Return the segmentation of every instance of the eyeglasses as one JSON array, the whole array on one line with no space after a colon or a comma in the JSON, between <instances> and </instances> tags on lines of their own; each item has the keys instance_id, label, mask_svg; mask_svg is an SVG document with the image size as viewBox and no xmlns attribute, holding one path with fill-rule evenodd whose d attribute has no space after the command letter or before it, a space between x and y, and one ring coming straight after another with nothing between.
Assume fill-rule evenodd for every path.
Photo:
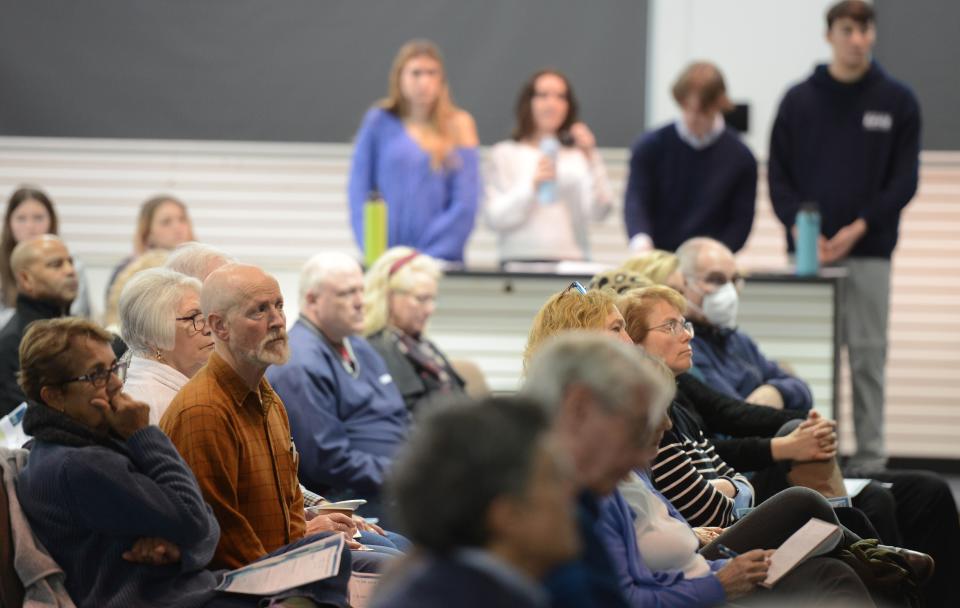
<instances>
[{"instance_id":1,"label":"eyeglasses","mask_svg":"<svg viewBox=\"0 0 960 608\"><path fill-rule=\"evenodd\" d=\"M578 281L573 281L564 291L563 293L566 293L572 290L574 290L579 293L583 295L587 295L587 289Z\"/></svg>"},{"instance_id":2,"label":"eyeglasses","mask_svg":"<svg viewBox=\"0 0 960 608\"><path fill-rule=\"evenodd\" d=\"M176 317L175 320L178 321L182 321L189 320L192 324L195 331L200 332L205 328L205 318L201 312L198 312L191 315L182 317Z\"/></svg>"},{"instance_id":3,"label":"eyeglasses","mask_svg":"<svg viewBox=\"0 0 960 608\"><path fill-rule=\"evenodd\" d=\"M112 374L115 374L122 382L125 378L127 369L129 365L129 361L115 361L109 368L99 371L64 380L61 384L84 381L91 383L94 387L99 388L106 386Z\"/></svg>"},{"instance_id":4,"label":"eyeglasses","mask_svg":"<svg viewBox=\"0 0 960 608\"><path fill-rule=\"evenodd\" d=\"M670 319L664 323L657 326L647 328L648 331L664 331L674 336L680 336L684 331L692 338L694 335L694 329L693 325L690 321L674 319Z\"/></svg>"}]
</instances>

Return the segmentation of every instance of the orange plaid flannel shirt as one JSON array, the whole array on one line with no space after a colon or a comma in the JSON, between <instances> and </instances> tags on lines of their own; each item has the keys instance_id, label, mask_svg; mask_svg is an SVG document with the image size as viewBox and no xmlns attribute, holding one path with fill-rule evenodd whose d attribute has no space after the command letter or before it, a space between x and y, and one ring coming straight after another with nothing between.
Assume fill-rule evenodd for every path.
<instances>
[{"instance_id":1,"label":"orange plaid flannel shirt","mask_svg":"<svg viewBox=\"0 0 960 608\"><path fill-rule=\"evenodd\" d=\"M302 538L305 534L304 504L297 477L298 457L292 439L286 411L282 402L264 377L256 390L250 390L224 359L214 352L207 363L178 393L161 419L160 427L170 438L196 477L205 499L212 507L221 528L221 537L210 568L235 568L243 566L284 545Z\"/></svg>"}]
</instances>

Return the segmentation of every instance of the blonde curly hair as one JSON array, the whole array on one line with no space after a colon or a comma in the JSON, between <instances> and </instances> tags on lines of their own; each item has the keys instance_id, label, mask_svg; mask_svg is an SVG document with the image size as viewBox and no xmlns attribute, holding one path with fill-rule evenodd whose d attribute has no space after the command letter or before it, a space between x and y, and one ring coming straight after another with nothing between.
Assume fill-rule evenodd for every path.
<instances>
[{"instance_id":1,"label":"blonde curly hair","mask_svg":"<svg viewBox=\"0 0 960 608\"><path fill-rule=\"evenodd\" d=\"M558 333L567 330L585 329L590 330L603 328L610 313L616 309L616 294L609 290L591 290L584 294L568 289L550 297L537 313L534 318L523 355L524 369L533 355L547 339Z\"/></svg>"}]
</instances>

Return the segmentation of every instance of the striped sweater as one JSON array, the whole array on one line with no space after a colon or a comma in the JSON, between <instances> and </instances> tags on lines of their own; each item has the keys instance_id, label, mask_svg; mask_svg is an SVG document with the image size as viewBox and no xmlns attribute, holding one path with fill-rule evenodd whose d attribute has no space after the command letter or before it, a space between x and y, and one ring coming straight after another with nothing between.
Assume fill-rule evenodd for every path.
<instances>
[{"instance_id":1,"label":"striped sweater","mask_svg":"<svg viewBox=\"0 0 960 608\"><path fill-rule=\"evenodd\" d=\"M693 527L712 526L726 527L732 523L734 518L734 500L717 490L709 481L723 478L749 485L745 477L739 474L716 454L713 444L706 438L696 422L680 403L674 402L669 409L673 428L665 433L652 468L652 475L655 487L665 496Z\"/></svg>"}]
</instances>

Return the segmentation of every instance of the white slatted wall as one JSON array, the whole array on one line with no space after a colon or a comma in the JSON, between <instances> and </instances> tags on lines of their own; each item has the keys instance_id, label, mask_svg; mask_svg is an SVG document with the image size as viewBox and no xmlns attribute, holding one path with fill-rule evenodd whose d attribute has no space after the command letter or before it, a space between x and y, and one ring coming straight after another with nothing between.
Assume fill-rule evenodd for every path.
<instances>
[{"instance_id":1,"label":"white slatted wall","mask_svg":"<svg viewBox=\"0 0 960 608\"><path fill-rule=\"evenodd\" d=\"M128 253L138 203L163 190L187 200L199 239L222 247L243 259L259 263L279 276L294 313L297 268L308 256L323 248L356 251L348 228L344 192L350 152L348 145L22 138L0 137L0 193L8 193L20 183L35 183L48 191L59 207L63 234L76 255L86 263L94 295L100 294L111 266ZM955 403L960 393L960 314L960 274L957 270L960 243L960 153L924 153L920 194L904 214L901 243L894 265L890 361L888 369L888 440L893 455L960 458L960 408ZM756 223L740 261L745 268L782 268L785 262L781 230L770 209L764 179L761 174ZM621 216L615 212L606 222L593 228L594 254L599 260L616 264L626 253ZM469 244L467 258L470 266L489 267L495 263L494 236L481 225ZM626 170L626 150L604 150L616 192L621 192ZM775 356L796 361L797 355L774 341L762 345ZM806 368L815 386L823 382L822 374L814 367ZM477 354L482 357L483 337L478 327ZM496 360L489 365L513 368L517 364ZM795 303L803 313L802 299Z\"/></svg>"}]
</instances>

